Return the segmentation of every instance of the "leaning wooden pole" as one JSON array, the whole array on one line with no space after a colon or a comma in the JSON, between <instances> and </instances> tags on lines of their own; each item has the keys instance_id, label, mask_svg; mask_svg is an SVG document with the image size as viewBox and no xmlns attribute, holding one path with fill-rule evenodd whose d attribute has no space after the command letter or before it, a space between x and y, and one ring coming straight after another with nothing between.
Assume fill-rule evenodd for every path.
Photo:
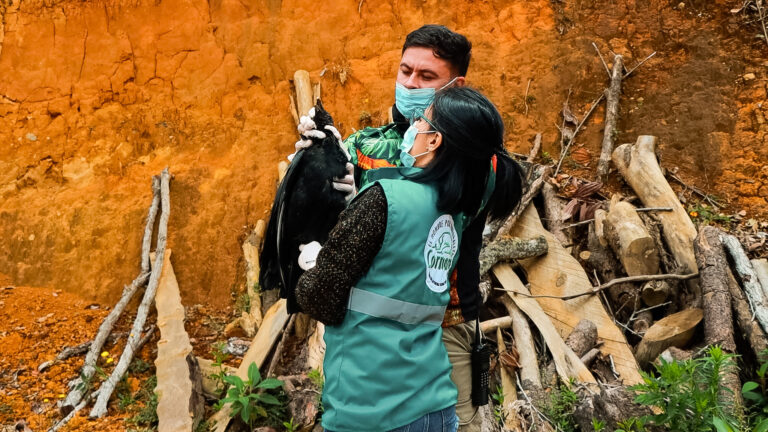
<instances>
[{"instance_id":1,"label":"leaning wooden pole","mask_svg":"<svg viewBox=\"0 0 768 432\"><path fill-rule=\"evenodd\" d=\"M148 211L142 243L141 260L141 270L139 275L129 286L125 286L121 298L102 323L89 349L79 376L69 384L71 389L60 408L60 412L65 416L75 409L83 398L86 388L83 381L89 381L95 372L95 366L100 352L112 329L127 305L139 288L145 284L150 274L149 262L150 246L155 221L160 201L160 180L157 176L153 176L152 181L153 200Z\"/></svg>"},{"instance_id":2,"label":"leaning wooden pole","mask_svg":"<svg viewBox=\"0 0 768 432\"><path fill-rule=\"evenodd\" d=\"M102 384L99 395L89 416L93 418L99 418L106 414L108 401L116 385L122 378L134 356L134 352L138 342L159 282L165 251L167 239L167 226L170 213L170 192L169 188L170 174L167 167L161 174L161 213L158 230L155 262L148 285L145 291L143 299L138 308L137 315L123 353L109 378Z\"/></svg>"},{"instance_id":3,"label":"leaning wooden pole","mask_svg":"<svg viewBox=\"0 0 768 432\"><path fill-rule=\"evenodd\" d=\"M760 324L764 331L768 332L768 297L766 297L751 264L738 239L731 235L727 234L721 234L720 238L726 251L731 258L748 300L754 316Z\"/></svg>"},{"instance_id":4,"label":"leaning wooden pole","mask_svg":"<svg viewBox=\"0 0 768 432\"><path fill-rule=\"evenodd\" d=\"M606 98L605 123L601 152L597 169L597 177L602 180L609 173L612 151L613 153L616 129L616 125L619 115L619 100L621 92L621 87L623 75L623 60L622 56L617 54L614 58L612 69L610 86L605 90Z\"/></svg>"}]
</instances>

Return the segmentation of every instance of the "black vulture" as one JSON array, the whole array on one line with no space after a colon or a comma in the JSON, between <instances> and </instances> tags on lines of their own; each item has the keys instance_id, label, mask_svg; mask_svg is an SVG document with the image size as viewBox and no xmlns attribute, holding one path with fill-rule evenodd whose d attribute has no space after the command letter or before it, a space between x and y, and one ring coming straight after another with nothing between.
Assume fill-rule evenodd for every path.
<instances>
[{"instance_id":1,"label":"black vulture","mask_svg":"<svg viewBox=\"0 0 768 432\"><path fill-rule=\"evenodd\" d=\"M335 226L339 215L346 205L345 193L332 188L334 177L344 177L347 173L346 166L348 158L335 134L324 127L333 125L333 120L318 98L315 108L314 121L318 130L325 133L325 139L311 138L313 143L310 147L297 151L288 168L275 196L260 258L259 284L262 290L279 289L281 297L286 299L288 314L301 311L295 299L295 286L303 271L298 265L299 245L317 241L324 244L330 231Z\"/></svg>"}]
</instances>

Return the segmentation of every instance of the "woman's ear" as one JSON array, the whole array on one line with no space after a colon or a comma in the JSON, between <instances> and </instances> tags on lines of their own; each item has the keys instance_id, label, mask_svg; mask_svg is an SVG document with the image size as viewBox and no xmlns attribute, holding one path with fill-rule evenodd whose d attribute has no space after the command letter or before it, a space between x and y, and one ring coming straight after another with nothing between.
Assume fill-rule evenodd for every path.
<instances>
[{"instance_id":1,"label":"woman's ear","mask_svg":"<svg viewBox=\"0 0 768 432\"><path fill-rule=\"evenodd\" d=\"M430 151L434 152L435 151L441 146L442 142L442 135L440 132L436 132L436 133L431 135L430 139L427 145L427 149Z\"/></svg>"}]
</instances>

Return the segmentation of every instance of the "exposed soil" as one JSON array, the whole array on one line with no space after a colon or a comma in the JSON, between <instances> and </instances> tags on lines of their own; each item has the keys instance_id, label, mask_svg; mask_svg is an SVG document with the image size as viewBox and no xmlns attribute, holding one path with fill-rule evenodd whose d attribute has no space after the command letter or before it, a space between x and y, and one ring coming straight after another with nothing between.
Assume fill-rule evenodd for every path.
<instances>
[{"instance_id":1,"label":"exposed soil","mask_svg":"<svg viewBox=\"0 0 768 432\"><path fill-rule=\"evenodd\" d=\"M494 100L506 121L509 150L526 154L537 131L543 134L543 151L556 160L560 151L561 110L570 90L569 107L579 118L608 83L593 41L609 63L612 51L622 55L629 68L656 50L657 54L624 82L617 143L632 142L642 133L659 136L661 164L685 181L727 202L726 214L746 210L746 218L768 218L768 153L765 112L768 48L742 14L730 14L733 2L643 0L625 1L386 1L344 0L321 5L304 1L243 2L236 0L0 0L0 143L0 269L13 289L0 290L0 425L24 417L35 431L49 426L57 416L54 403L83 361L79 356L36 375L37 364L53 357L64 347L91 339L106 308L87 309L91 302L110 306L136 273L145 213L151 200L150 177L168 165L173 175L169 246L185 305L202 304L189 327L198 353L204 355L230 315L235 297L244 288L241 242L251 226L268 215L277 177L276 164L292 151L296 135L288 104L293 71L305 68L321 86L325 107L334 115L344 136L365 125L382 123L393 100L393 83L402 41L408 32L427 22L440 22L468 36L475 46L468 80ZM578 137L563 165L564 172L592 180L602 138L604 109L598 108ZM112 408L110 420L73 422L72 430L122 430L125 415ZM690 206L701 199L678 184L672 184ZM622 187L615 177L609 184L611 191ZM142 355L151 360L150 344Z\"/></svg>"}]
</instances>

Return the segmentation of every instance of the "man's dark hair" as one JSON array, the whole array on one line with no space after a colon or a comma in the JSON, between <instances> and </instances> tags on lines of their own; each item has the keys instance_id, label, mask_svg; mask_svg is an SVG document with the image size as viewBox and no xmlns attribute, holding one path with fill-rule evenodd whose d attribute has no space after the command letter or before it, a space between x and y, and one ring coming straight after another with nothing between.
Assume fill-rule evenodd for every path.
<instances>
[{"instance_id":1,"label":"man's dark hair","mask_svg":"<svg viewBox=\"0 0 768 432\"><path fill-rule=\"evenodd\" d=\"M450 30L446 27L441 25L425 25L408 34L403 46L402 52L411 47L422 47L431 48L436 56L449 62L452 66L456 68L460 76L465 76L470 62L472 45L466 37Z\"/></svg>"}]
</instances>

